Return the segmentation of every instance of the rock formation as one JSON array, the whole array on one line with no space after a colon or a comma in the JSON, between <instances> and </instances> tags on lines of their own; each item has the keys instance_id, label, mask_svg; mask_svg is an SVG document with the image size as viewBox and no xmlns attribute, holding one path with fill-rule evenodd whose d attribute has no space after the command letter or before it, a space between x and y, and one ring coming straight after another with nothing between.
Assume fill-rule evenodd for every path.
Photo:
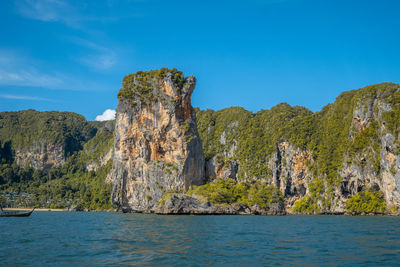
<instances>
[{"instance_id":1,"label":"rock formation","mask_svg":"<svg viewBox=\"0 0 400 267\"><path fill-rule=\"evenodd\" d=\"M65 161L65 150L63 146L57 144L47 143L39 141L30 147L26 149L16 149L14 157L16 163L22 166L30 166L36 169L39 169L47 171L51 169L54 166L58 167L63 165Z\"/></svg>"},{"instance_id":2,"label":"rock formation","mask_svg":"<svg viewBox=\"0 0 400 267\"><path fill-rule=\"evenodd\" d=\"M112 165L111 157L112 153L114 125L112 121L104 122L89 122L81 115L69 112L40 112L32 110L13 112L0 112L0 184L2 188L0 195L5 195L4 206L17 207L29 205L48 208L53 207L63 208L78 207L85 210L100 209L111 209L111 184L106 184ZM38 188L48 188L43 191ZM41 192L38 196L37 189ZM22 188L16 191L15 188Z\"/></svg>"},{"instance_id":3,"label":"rock formation","mask_svg":"<svg viewBox=\"0 0 400 267\"><path fill-rule=\"evenodd\" d=\"M346 155L340 172L341 180L340 186L336 191L336 201L335 210L344 212L346 200L366 187L382 191L384 194L386 203L388 207L400 207L400 159L398 142L399 138L398 133L391 131L387 126L387 122L383 119L383 114L391 114L393 107L385 101L388 95L395 92L400 93L399 87L396 91L378 91L373 95L368 98L358 98L352 115L353 119L349 136L349 140L354 140L369 130L374 132L374 140L367 146L360 149L355 153Z\"/></svg>"},{"instance_id":4,"label":"rock formation","mask_svg":"<svg viewBox=\"0 0 400 267\"><path fill-rule=\"evenodd\" d=\"M184 214L207 215L280 215L285 215L286 213L284 206L279 203L269 203L267 208L263 208L257 205L234 204L230 205L213 205L208 202L203 202L196 198L188 195L172 193L173 194L167 194L161 202L156 208L154 212L158 214Z\"/></svg>"},{"instance_id":5,"label":"rock formation","mask_svg":"<svg viewBox=\"0 0 400 267\"><path fill-rule=\"evenodd\" d=\"M269 163L272 171L272 175L270 183L280 189L285 198L286 206L288 209L292 207L295 201L305 196L308 191L309 184L313 177L307 165L307 162L312 162L312 158L311 151L297 148L292 144L285 141L278 144L276 148L276 152L271 156Z\"/></svg>"},{"instance_id":6,"label":"rock formation","mask_svg":"<svg viewBox=\"0 0 400 267\"><path fill-rule=\"evenodd\" d=\"M197 132L195 112L191 105L191 95L195 87L196 80L194 76L184 77L182 72L175 70L162 69L158 70L131 74L123 78L123 86L118 95L119 100L116 118L114 149L114 176L112 198L112 202L124 211L143 212L150 212L160 200L166 191L186 191L193 185L201 185L204 180L204 159L201 141Z\"/></svg>"},{"instance_id":7,"label":"rock formation","mask_svg":"<svg viewBox=\"0 0 400 267\"><path fill-rule=\"evenodd\" d=\"M0 113L0 142L6 143L10 144L9 152L12 157L12 161L21 166L28 166L38 170L48 171L53 167L61 167L69 156L82 149L83 144L95 136L97 129L87 122L83 116L75 113L67 112L57 112L53 111L47 112L40 112L33 110L25 110L27 111L9 112L4 112Z\"/></svg>"},{"instance_id":8,"label":"rock formation","mask_svg":"<svg viewBox=\"0 0 400 267\"><path fill-rule=\"evenodd\" d=\"M195 84L195 78L191 76L184 78L182 71L162 69L157 71L139 72L126 76L118 96L119 100L116 122L87 122L82 115L66 112L39 112L32 110L13 112L0 112L0 185L7 191L18 187L27 188L27 195L41 187L52 188L51 192L44 192L48 197L57 196L53 203L64 207L72 204L84 208L111 208L109 201L124 211L170 214L184 213L197 214L282 214L286 211L295 213L366 214L400 214L400 85L391 83L378 84L340 94L335 101L315 113L305 108L281 103L269 109L253 113L237 106L217 111L193 109L190 100ZM35 203L46 207L51 204L41 196ZM53 184L66 185L59 188ZM73 199L65 199L66 194Z\"/></svg>"},{"instance_id":9,"label":"rock formation","mask_svg":"<svg viewBox=\"0 0 400 267\"><path fill-rule=\"evenodd\" d=\"M209 156L206 162L206 175L209 180L233 178L240 183L258 181L274 186L280 190L284 198L286 211L291 211L299 200L296 212L303 213L348 213L347 201L364 192L382 192L384 197L384 203L377 199L371 200L378 204L386 205L387 211L396 214L400 207L400 139L398 122L400 117L400 85L389 83L383 83L351 91L342 93L335 102L324 107L321 112L313 113L300 107L292 107L284 103L276 106L269 110L262 110L253 115L240 108L231 108L219 111L206 110L198 112L199 131L202 140L206 140L203 148ZM363 205L367 206L369 199L363 199Z\"/></svg>"}]
</instances>

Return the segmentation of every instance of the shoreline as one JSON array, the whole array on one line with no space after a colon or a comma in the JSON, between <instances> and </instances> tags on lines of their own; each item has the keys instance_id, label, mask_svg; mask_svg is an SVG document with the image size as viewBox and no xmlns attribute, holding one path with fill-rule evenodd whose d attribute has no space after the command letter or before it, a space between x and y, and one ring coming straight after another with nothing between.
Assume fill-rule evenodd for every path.
<instances>
[{"instance_id":1,"label":"shoreline","mask_svg":"<svg viewBox=\"0 0 400 267\"><path fill-rule=\"evenodd\" d=\"M324 212L326 213L293 213L287 212L284 214L280 213L270 214L261 214L251 213L247 214L233 213L205 213L183 212L179 213L171 212L172 213L164 212L125 212L114 210L88 210L78 211L66 209L38 208L33 211L44 212L112 212L126 214L151 214L164 216L167 215L179 215L202 216L213 216L228 215L235 216L233 215L246 216L350 216L377 217L388 216L395 217L399 217L400 213L371 213L367 214L363 213L359 214L343 212L330 213ZM32 210L32 208L3 208L4 211L28 211Z\"/></svg>"},{"instance_id":2,"label":"shoreline","mask_svg":"<svg viewBox=\"0 0 400 267\"><path fill-rule=\"evenodd\" d=\"M4 211L29 211L33 209L34 208L3 208ZM35 211L55 211L53 212L67 211L63 209L59 209L43 208L35 208L34 212Z\"/></svg>"},{"instance_id":3,"label":"shoreline","mask_svg":"<svg viewBox=\"0 0 400 267\"><path fill-rule=\"evenodd\" d=\"M41 212L45 211L60 212L118 212L115 210L85 210L79 211L68 209L63 209L45 208L35 208L34 212L38 211ZM25 208L20 207L22 208L3 208L4 211L29 211L33 209L34 208L29 208L23 207Z\"/></svg>"}]
</instances>

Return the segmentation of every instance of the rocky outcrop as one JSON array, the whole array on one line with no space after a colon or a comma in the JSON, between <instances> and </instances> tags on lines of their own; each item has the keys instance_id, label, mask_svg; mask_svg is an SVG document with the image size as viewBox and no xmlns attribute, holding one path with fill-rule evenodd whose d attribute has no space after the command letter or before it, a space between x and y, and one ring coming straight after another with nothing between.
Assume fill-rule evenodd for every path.
<instances>
[{"instance_id":1,"label":"rocky outcrop","mask_svg":"<svg viewBox=\"0 0 400 267\"><path fill-rule=\"evenodd\" d=\"M398 84L384 83L342 93L335 102L326 106L319 112L314 113L307 109L282 103L270 109L252 113L236 106L218 111L208 110L197 110L197 117L191 105L191 97L196 80L191 76L185 78L182 73L176 70L161 69L156 71L140 72L126 76L123 81L123 87L118 94L119 102L115 128L113 122L87 122L82 115L63 112L39 112L32 110L13 112L0 112L0 158L3 176L0 182L5 185L19 180L25 182L30 179L33 170L23 167L30 166L38 170L34 175L44 177L50 169L51 178L70 179L70 172L79 177L87 175L113 185L112 202L124 211L155 212L162 214L267 214L285 210L299 213L358 214L365 212L350 208L350 204L357 208L371 203L380 208L365 213L382 213L387 210L396 215L400 210L400 89ZM262 210L258 207L239 204L222 205L222 203L263 203L263 198L258 202L243 202L243 191L209 186L209 200L216 205L201 201L186 191L193 185L200 185L205 182L233 184L238 188L247 189L254 185L271 186L276 191L280 191L281 206ZM162 197L168 192L180 192L167 198ZM16 168L17 163L19 171L10 173L9 168ZM109 190L104 195L104 199L109 199ZM197 132L197 125L202 139L202 143ZM227 198L233 192L238 195ZM86 191L84 185L79 190ZM263 197L269 194L262 191ZM203 156L204 149L207 161Z\"/></svg>"},{"instance_id":2,"label":"rocky outcrop","mask_svg":"<svg viewBox=\"0 0 400 267\"><path fill-rule=\"evenodd\" d=\"M160 200L164 192L173 190L184 191L193 185L201 185L204 181L204 159L201 141L197 132L195 113L191 105L191 95L195 87L196 80L194 76L183 77L183 73L176 70L161 69L157 71L140 72L126 76L123 82L123 87L119 93L119 101L116 119L114 147L114 170L112 202L124 211L145 212L150 212Z\"/></svg>"},{"instance_id":3,"label":"rocky outcrop","mask_svg":"<svg viewBox=\"0 0 400 267\"><path fill-rule=\"evenodd\" d=\"M380 171L381 173L381 184L380 188L385 194L386 203L390 206L400 207L400 155L395 153L395 151L398 146L395 142L394 135L387 133L381 137L381 143L382 145L380 153L381 163Z\"/></svg>"},{"instance_id":4,"label":"rocky outcrop","mask_svg":"<svg viewBox=\"0 0 400 267\"><path fill-rule=\"evenodd\" d=\"M104 156L100 157L97 161L93 161L86 165L86 170L89 171L97 171L98 168L105 165L108 161L112 159L113 155L113 150L112 148L108 150Z\"/></svg>"},{"instance_id":5,"label":"rocky outcrop","mask_svg":"<svg viewBox=\"0 0 400 267\"><path fill-rule=\"evenodd\" d=\"M345 211L345 202L352 196L366 188L371 188L382 191L384 194L386 203L388 207L400 207L400 155L396 152L398 145L395 141L399 139L386 127L386 123L381 115L392 110L390 104L382 101L382 95L384 92L378 92L375 96L365 99L360 99L353 113L353 121L349 135L349 140L355 140L356 136L371 127L376 134L376 140L375 140L353 155L347 154L343 163L343 167L340 171L341 180L340 187L336 187L334 211Z\"/></svg>"},{"instance_id":6,"label":"rocky outcrop","mask_svg":"<svg viewBox=\"0 0 400 267\"><path fill-rule=\"evenodd\" d=\"M98 128L93 123L89 122L81 115L69 112L61 112L51 111L41 112L33 110L27 110L15 112L0 112L0 142L7 146L6 154L8 163L15 163L24 167L28 166L38 170L47 171L54 167L61 167L71 155L78 152L82 149L84 144L95 136Z\"/></svg>"},{"instance_id":7,"label":"rocky outcrop","mask_svg":"<svg viewBox=\"0 0 400 267\"><path fill-rule=\"evenodd\" d=\"M7 195L5 205L17 207L29 204L33 206L66 208L72 206L79 206L83 209L108 209L112 207L110 202L111 192L111 186L105 183L107 175L112 167L112 163L109 159L112 154L113 137L114 125L112 121L108 122L87 121L82 115L66 112L40 112L32 110L13 112L0 112L0 184L2 188L1 194ZM49 188L38 195L36 194L40 188ZM16 191L12 188L22 188L11 194L6 193ZM58 180L57 184L62 186L54 186L54 180Z\"/></svg>"},{"instance_id":8,"label":"rocky outcrop","mask_svg":"<svg viewBox=\"0 0 400 267\"><path fill-rule=\"evenodd\" d=\"M50 170L53 166L58 167L63 165L65 161L65 152L63 146L51 143L42 142L38 141L33 144L29 149L17 149L15 152L14 159L16 163L22 166L29 166L33 168L42 170L46 171Z\"/></svg>"},{"instance_id":9,"label":"rocky outcrop","mask_svg":"<svg viewBox=\"0 0 400 267\"><path fill-rule=\"evenodd\" d=\"M285 199L286 208L290 209L297 200L305 196L308 192L309 183L311 182L313 178L308 166L312 164L313 161L310 150L301 149L286 141L279 143L276 147L276 152L270 157L269 164L272 174L271 180L269 183L277 187L282 193Z\"/></svg>"},{"instance_id":10,"label":"rocky outcrop","mask_svg":"<svg viewBox=\"0 0 400 267\"><path fill-rule=\"evenodd\" d=\"M244 204L222 205L213 205L208 202L202 202L198 199L194 197L182 194L169 194L159 204L155 209L154 212L158 214L184 214L207 215L279 215L284 215L286 214L284 206L277 203L270 203L267 208L263 208L257 205L249 206Z\"/></svg>"},{"instance_id":11,"label":"rocky outcrop","mask_svg":"<svg viewBox=\"0 0 400 267\"><path fill-rule=\"evenodd\" d=\"M199 112L199 127L202 139L206 140L204 150L210 158L206 163L206 175L209 181L220 178L224 179L233 178L239 183L245 182L252 183L259 181L277 187L283 195L286 209L290 211L298 204L295 212L338 214L349 213L348 200L357 198L367 191L378 196L382 191L385 204L379 199L374 199L375 204L383 203L391 213L396 213L400 208L400 132L398 123L400 116L400 86L392 83L382 83L355 90L342 93L335 102L324 107L321 112L313 113L300 107L292 107L284 103L267 110L262 110L254 114L235 108L226 109L219 111L208 110ZM365 204L368 199L357 200Z\"/></svg>"},{"instance_id":12,"label":"rocky outcrop","mask_svg":"<svg viewBox=\"0 0 400 267\"><path fill-rule=\"evenodd\" d=\"M226 179L230 178L236 180L237 180L238 165L237 161L233 160L226 159L226 160L221 159L217 156L214 157L206 161L206 177L208 181L214 180L218 178Z\"/></svg>"}]
</instances>

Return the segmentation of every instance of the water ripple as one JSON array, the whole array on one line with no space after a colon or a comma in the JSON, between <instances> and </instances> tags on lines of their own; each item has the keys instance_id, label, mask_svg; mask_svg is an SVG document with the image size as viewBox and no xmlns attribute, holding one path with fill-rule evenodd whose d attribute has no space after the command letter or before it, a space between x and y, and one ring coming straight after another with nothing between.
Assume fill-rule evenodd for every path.
<instances>
[{"instance_id":1,"label":"water ripple","mask_svg":"<svg viewBox=\"0 0 400 267\"><path fill-rule=\"evenodd\" d=\"M152 266L156 265L201 266L247 266L251 265L270 266L282 265L305 266L358 266L397 265L400 261L400 218L394 217L299 216L165 216L136 214L45 212L35 212L30 218L1 218L0 223L0 260L3 265L83 265L87 266L132 265Z\"/></svg>"}]
</instances>

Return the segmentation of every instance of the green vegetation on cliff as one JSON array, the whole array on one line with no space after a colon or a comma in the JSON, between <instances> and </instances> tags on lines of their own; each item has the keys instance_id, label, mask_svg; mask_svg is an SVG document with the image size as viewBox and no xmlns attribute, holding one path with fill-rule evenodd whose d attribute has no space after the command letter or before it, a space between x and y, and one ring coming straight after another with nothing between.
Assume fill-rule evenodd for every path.
<instances>
[{"instance_id":1,"label":"green vegetation on cliff","mask_svg":"<svg viewBox=\"0 0 400 267\"><path fill-rule=\"evenodd\" d=\"M50 208L68 208L72 206L77 206L88 209L108 209L112 208L110 201L111 193L111 184L105 184L105 179L112 166L112 161L94 171L87 172L84 168L78 167L76 162L72 160L61 168L53 168L48 173L28 167L24 167L14 164L2 164L0 168L0 194L7 197L7 201L5 205L13 207L19 207L32 206Z\"/></svg>"},{"instance_id":2,"label":"green vegetation on cliff","mask_svg":"<svg viewBox=\"0 0 400 267\"><path fill-rule=\"evenodd\" d=\"M169 74L173 83L176 88L182 88L184 81L184 73L175 69L161 68L160 70L140 71L128 75L123 78L123 84L118 94L119 100L129 100L132 106L136 103L133 103L134 99L140 99L141 102L148 103L153 102L156 98L155 93L153 89L158 87L160 82Z\"/></svg>"},{"instance_id":3,"label":"green vegetation on cliff","mask_svg":"<svg viewBox=\"0 0 400 267\"><path fill-rule=\"evenodd\" d=\"M33 110L25 110L27 111L9 112L0 112L0 140L3 144L10 141L13 149L21 149L28 150L33 146L35 147L41 144L49 144L60 145L64 150L65 156L70 155L82 148L83 143L94 136L96 132L96 128L87 123L83 116L75 113L67 112L57 112L53 111L47 112L40 112Z\"/></svg>"},{"instance_id":4,"label":"green vegetation on cliff","mask_svg":"<svg viewBox=\"0 0 400 267\"><path fill-rule=\"evenodd\" d=\"M225 150L228 150L239 137L245 129L246 122L252 117L252 113L240 107L233 107L219 111L207 110L202 110L196 109L197 127L199 133L203 144L203 149L206 159L209 159ZM225 131L225 141L221 143L221 137Z\"/></svg>"},{"instance_id":5,"label":"green vegetation on cliff","mask_svg":"<svg viewBox=\"0 0 400 267\"><path fill-rule=\"evenodd\" d=\"M226 109L219 111L206 110L206 111L197 110L197 118L199 134L203 142L203 148L206 158L211 158L216 155L221 155L236 148L231 159L239 160L240 164L240 169L238 175L239 180L258 179L269 179L272 175L271 170L266 161L276 149L278 143L285 140L290 142L301 148L305 148L311 143L314 126L313 113L307 109L302 107L292 107L286 103L282 103L269 110L262 110L254 114L242 108L236 107Z\"/></svg>"},{"instance_id":6,"label":"green vegetation on cliff","mask_svg":"<svg viewBox=\"0 0 400 267\"><path fill-rule=\"evenodd\" d=\"M108 162L99 162L111 148L113 143L113 132L114 126L113 122L86 122L82 116L71 113L49 112L38 112L30 110L18 112L5 112L0 114L2 126L0 144L0 193L6 201L7 206L32 206L54 208L67 208L71 206L78 206L89 209L107 209L112 208L110 203L111 191L111 185L105 183L106 177L112 167L112 162L108 158ZM67 149L65 163L61 166L54 166L48 170L35 169L29 166L17 165L14 159L15 149L29 151L31 145L39 141L54 144L59 144ZM32 151L28 153L40 153L39 157L46 157L46 153L51 151ZM92 164L97 166L96 170L87 171L87 165ZM44 127L35 135L34 130ZM16 128L10 129L10 125L16 125Z\"/></svg>"},{"instance_id":7,"label":"green vegetation on cliff","mask_svg":"<svg viewBox=\"0 0 400 267\"><path fill-rule=\"evenodd\" d=\"M349 199L346 203L346 207L347 211L357 213L355 214L366 213L384 213L386 210L386 206L383 192L370 189L368 190L362 191L358 193Z\"/></svg>"},{"instance_id":8,"label":"green vegetation on cliff","mask_svg":"<svg viewBox=\"0 0 400 267\"><path fill-rule=\"evenodd\" d=\"M195 186L189 191L189 195L194 195L204 201L208 201L213 204L221 205L230 204L244 204L248 206L257 205L262 208L268 208L269 204L278 203L283 205L283 197L279 190L276 187L264 184L258 181L252 184L243 182L244 183L237 183L232 179L216 179L215 181L201 186Z\"/></svg>"},{"instance_id":9,"label":"green vegetation on cliff","mask_svg":"<svg viewBox=\"0 0 400 267\"><path fill-rule=\"evenodd\" d=\"M353 164L370 169L378 176L380 175L380 161L381 139L382 134L381 125L396 137L397 152L400 151L398 137L400 127L400 92L398 84L388 83L382 83L342 93L337 98L335 102L326 106L319 112L313 113L305 108L282 103L268 110L262 110L254 114L241 108L234 107L218 111L208 110L196 110L199 134L203 142L203 149L208 159L215 156L218 161L223 162L234 160L238 162L239 166L237 177L239 181L260 180L271 181L272 171L269 162L281 142L287 142L297 147L311 152L312 160L306 163L314 178L310 183L308 195L296 203L293 210L301 212L318 212L331 210L334 188L339 186L342 178L340 172L345 165ZM372 112L373 116L366 120L362 116L368 112ZM381 110L371 109L378 106Z\"/></svg>"},{"instance_id":10,"label":"green vegetation on cliff","mask_svg":"<svg viewBox=\"0 0 400 267\"><path fill-rule=\"evenodd\" d=\"M292 212L294 212L304 214L320 213L320 209L314 200L314 199L309 196L305 196L305 197L295 202L294 207L293 205Z\"/></svg>"},{"instance_id":11,"label":"green vegetation on cliff","mask_svg":"<svg viewBox=\"0 0 400 267\"><path fill-rule=\"evenodd\" d=\"M340 94L334 103L326 105L320 112L314 113L305 108L282 103L270 109L252 113L238 106L217 111L196 109L197 125L206 159L213 159L224 167L229 167L231 161L238 165L237 179L218 179L205 185L194 188L189 192L215 204L231 204L238 203L261 206L267 203L280 203L284 197L273 185L272 177L278 175L289 162L277 152L283 143L290 144L310 154L311 158L303 161L311 178L307 182L307 194L295 202L292 210L301 213L309 213L330 211L335 200L335 191L343 186L343 169L352 170L356 173L373 173L379 180L382 176L382 150L397 156L400 152L400 94L399 85L391 83L382 83ZM0 191L9 196L24 193L29 194L19 201L30 201L35 205L50 207L67 207L76 204L86 208L109 208L111 185L105 184L105 179L112 166L106 155L113 145L113 123L87 122L81 115L65 112L40 112L29 110L17 112L0 112ZM184 76L181 71L165 69L131 74L125 77L118 98L131 104L135 101L152 101L156 98L154 86L168 76L178 89L183 89ZM41 148L48 143L62 148L62 157L65 162L61 167L54 166L48 170L36 170L28 166L17 165L15 159L16 151L44 154ZM351 196L346 205L348 211L358 213L382 212L386 209L382 191L365 190ZM387 134L394 136L393 147L382 147L382 137ZM399 170L392 159L389 172L393 175ZM361 191L360 186L344 193ZM281 190L286 195L290 185ZM188 126L183 124L181 131L187 130ZM273 163L281 157L278 166Z\"/></svg>"},{"instance_id":12,"label":"green vegetation on cliff","mask_svg":"<svg viewBox=\"0 0 400 267\"><path fill-rule=\"evenodd\" d=\"M304 149L310 141L313 127L312 112L305 108L296 106L292 107L285 103L282 103L268 110L261 110L254 115L251 120L247 121L241 134L239 140L237 156L241 163L241 167L238 174L241 180L252 178L258 179L271 177L272 173L267 160L276 149L278 143L286 140Z\"/></svg>"}]
</instances>

